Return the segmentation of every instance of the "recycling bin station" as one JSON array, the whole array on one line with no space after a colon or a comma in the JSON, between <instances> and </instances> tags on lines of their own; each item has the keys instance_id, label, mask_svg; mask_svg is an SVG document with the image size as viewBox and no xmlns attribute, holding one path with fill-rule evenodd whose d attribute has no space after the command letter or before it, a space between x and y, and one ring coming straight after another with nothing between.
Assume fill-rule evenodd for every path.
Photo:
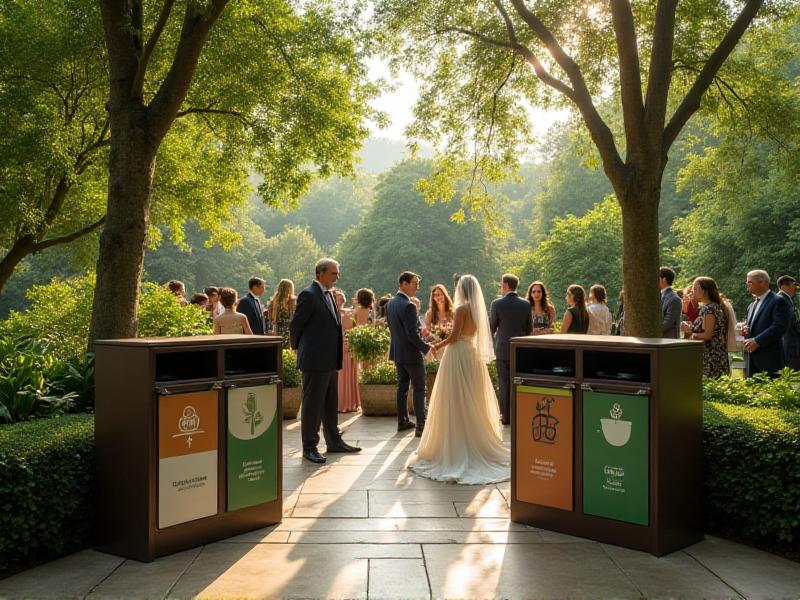
<instances>
[{"instance_id":1,"label":"recycling bin station","mask_svg":"<svg viewBox=\"0 0 800 600\"><path fill-rule=\"evenodd\" d=\"M628 337L565 334L512 338L511 369L513 380L511 416L512 464L511 487L511 521L645 551L659 557L702 540L702 342Z\"/></svg>"},{"instance_id":2,"label":"recycling bin station","mask_svg":"<svg viewBox=\"0 0 800 600\"><path fill-rule=\"evenodd\" d=\"M280 522L282 515L282 480L281 341L278 336L208 335L191 337L103 340L95 342L96 545L97 550L144 561Z\"/></svg>"}]
</instances>

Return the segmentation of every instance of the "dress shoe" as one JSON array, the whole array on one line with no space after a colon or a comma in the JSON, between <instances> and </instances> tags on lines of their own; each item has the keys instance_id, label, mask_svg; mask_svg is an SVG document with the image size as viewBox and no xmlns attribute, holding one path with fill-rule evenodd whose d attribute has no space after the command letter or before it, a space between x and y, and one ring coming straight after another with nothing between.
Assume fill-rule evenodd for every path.
<instances>
[{"instance_id":1,"label":"dress shoe","mask_svg":"<svg viewBox=\"0 0 800 600\"><path fill-rule=\"evenodd\" d=\"M422 437L423 433L423 428L416 428L415 431L415 437Z\"/></svg>"},{"instance_id":2,"label":"dress shoe","mask_svg":"<svg viewBox=\"0 0 800 600\"><path fill-rule=\"evenodd\" d=\"M415 428L415 424L409 420L404 420L406 421L401 421L398 425L397 432L402 431L410 429Z\"/></svg>"},{"instance_id":3,"label":"dress shoe","mask_svg":"<svg viewBox=\"0 0 800 600\"><path fill-rule=\"evenodd\" d=\"M303 457L307 460L313 463L319 464L323 464L326 462L326 458L319 453L317 449L303 450Z\"/></svg>"},{"instance_id":4,"label":"dress shoe","mask_svg":"<svg viewBox=\"0 0 800 600\"><path fill-rule=\"evenodd\" d=\"M326 453L348 453L359 452L363 449L359 447L352 446L348 444L342 440L338 444L331 446L327 448Z\"/></svg>"}]
</instances>

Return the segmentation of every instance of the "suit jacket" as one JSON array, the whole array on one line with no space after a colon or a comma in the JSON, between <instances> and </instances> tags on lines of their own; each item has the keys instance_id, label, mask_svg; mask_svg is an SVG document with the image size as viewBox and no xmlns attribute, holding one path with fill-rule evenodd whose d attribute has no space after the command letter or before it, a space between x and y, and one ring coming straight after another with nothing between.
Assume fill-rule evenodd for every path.
<instances>
[{"instance_id":1,"label":"suit jacket","mask_svg":"<svg viewBox=\"0 0 800 600\"><path fill-rule=\"evenodd\" d=\"M398 292L394 298L386 305L387 319L391 335L389 359L399 364L424 364L424 355L432 348L421 337L419 333L419 323L416 307L405 294Z\"/></svg>"},{"instance_id":2,"label":"suit jacket","mask_svg":"<svg viewBox=\"0 0 800 600\"><path fill-rule=\"evenodd\" d=\"M790 307L784 298L770 290L761 302L761 305L753 318L753 313L756 302L751 303L747 310L747 324L749 328L748 338L752 338L759 344L759 348L754 352L745 354L745 369L747 375L760 371L773 373L781 370L785 365L782 338L789 324L790 314Z\"/></svg>"},{"instance_id":3,"label":"suit jacket","mask_svg":"<svg viewBox=\"0 0 800 600\"><path fill-rule=\"evenodd\" d=\"M680 330L680 326L682 307L681 299L671 287L667 287L662 293L661 298L662 323L661 325L663 338L671 338L678 339L681 337Z\"/></svg>"},{"instance_id":4,"label":"suit jacket","mask_svg":"<svg viewBox=\"0 0 800 600\"><path fill-rule=\"evenodd\" d=\"M321 288L315 281L298 295L294 316L290 323L290 346L297 351L297 368L302 371L328 371L341 369L343 357L343 336L341 324L327 304Z\"/></svg>"},{"instance_id":5,"label":"suit jacket","mask_svg":"<svg viewBox=\"0 0 800 600\"><path fill-rule=\"evenodd\" d=\"M532 331L532 321L531 306L529 302L521 297L515 292L510 292L503 297L495 299L491 304L490 313L490 326L494 339L494 347L496 359L502 361L510 361L510 338L530 335Z\"/></svg>"},{"instance_id":6,"label":"suit jacket","mask_svg":"<svg viewBox=\"0 0 800 600\"><path fill-rule=\"evenodd\" d=\"M783 299L789 303L790 313L789 323L785 334L782 339L785 357L786 365L796 370L800 370L800 317L798 313L792 297L782 292L778 292L778 295L783 297Z\"/></svg>"},{"instance_id":7,"label":"suit jacket","mask_svg":"<svg viewBox=\"0 0 800 600\"><path fill-rule=\"evenodd\" d=\"M249 291L246 295L241 298L237 307L237 312L244 314L247 318L254 335L259 334L263 335L266 331L262 305L259 299Z\"/></svg>"}]
</instances>

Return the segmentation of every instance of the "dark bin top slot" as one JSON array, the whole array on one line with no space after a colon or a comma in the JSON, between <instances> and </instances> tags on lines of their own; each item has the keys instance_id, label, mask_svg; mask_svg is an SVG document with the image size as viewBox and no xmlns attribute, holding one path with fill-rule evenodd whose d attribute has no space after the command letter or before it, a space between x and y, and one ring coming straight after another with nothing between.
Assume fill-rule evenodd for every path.
<instances>
[{"instance_id":1,"label":"dark bin top slot","mask_svg":"<svg viewBox=\"0 0 800 600\"><path fill-rule=\"evenodd\" d=\"M583 371L585 379L600 379L614 381L644 383L650 382L650 355L646 353L637 353L618 351L588 351L584 352L584 367Z\"/></svg>"},{"instance_id":2,"label":"dark bin top slot","mask_svg":"<svg viewBox=\"0 0 800 600\"><path fill-rule=\"evenodd\" d=\"M276 373L278 366L278 354L279 346L268 346L270 347L248 348L241 348L227 349L224 351L225 361L225 376L230 377L266 373Z\"/></svg>"},{"instance_id":3,"label":"dark bin top slot","mask_svg":"<svg viewBox=\"0 0 800 600\"><path fill-rule=\"evenodd\" d=\"M560 349L549 347L545 348L520 346L515 348L516 354L516 373L562 377L575 377L575 351L571 349Z\"/></svg>"},{"instance_id":4,"label":"dark bin top slot","mask_svg":"<svg viewBox=\"0 0 800 600\"><path fill-rule=\"evenodd\" d=\"M156 381L163 382L171 382L184 380L213 379L217 374L217 352L213 350L172 352L156 354Z\"/></svg>"}]
</instances>

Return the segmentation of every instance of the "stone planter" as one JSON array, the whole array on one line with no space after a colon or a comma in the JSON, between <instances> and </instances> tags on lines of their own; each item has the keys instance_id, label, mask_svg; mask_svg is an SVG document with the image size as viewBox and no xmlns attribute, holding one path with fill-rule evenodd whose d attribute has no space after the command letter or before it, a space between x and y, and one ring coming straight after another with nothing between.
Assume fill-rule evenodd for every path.
<instances>
[{"instance_id":1,"label":"stone planter","mask_svg":"<svg viewBox=\"0 0 800 600\"><path fill-rule=\"evenodd\" d=\"M302 393L302 386L290 388L282 388L282 401L283 419L297 419L301 403Z\"/></svg>"},{"instance_id":2,"label":"stone planter","mask_svg":"<svg viewBox=\"0 0 800 600\"><path fill-rule=\"evenodd\" d=\"M362 414L366 416L396 416L397 412L396 405L396 385L359 384L359 390L362 410Z\"/></svg>"}]
</instances>

